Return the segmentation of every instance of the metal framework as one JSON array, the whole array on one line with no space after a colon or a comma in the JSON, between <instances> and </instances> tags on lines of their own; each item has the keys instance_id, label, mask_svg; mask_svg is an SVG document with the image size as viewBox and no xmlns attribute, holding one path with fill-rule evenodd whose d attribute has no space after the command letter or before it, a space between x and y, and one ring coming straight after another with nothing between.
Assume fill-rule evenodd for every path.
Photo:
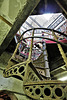
<instances>
[{"instance_id":1,"label":"metal framework","mask_svg":"<svg viewBox=\"0 0 67 100\"><path fill-rule=\"evenodd\" d=\"M32 38L31 41L30 49L28 58L27 60L23 62L19 62L15 57L17 50L20 44L19 42L18 44L14 52L14 53L8 63L8 65L6 69L4 70L3 74L5 78L12 77L18 78L19 79L23 81L23 89L26 95L30 97L31 98L33 99L31 100L66 100L67 98L67 82L63 82L55 80L49 80L51 79L47 77L42 75L40 71L38 72L35 66L39 65L37 66L41 65L40 70L41 70L42 65L43 67L43 69L45 73L47 73L45 69L46 66L45 65L44 67L42 62L40 64L40 60L42 61L42 58L46 55L42 56L42 54L40 57L41 59L37 59L38 63L37 65L35 61L33 62L31 58L32 54L33 42L33 38L35 38L34 33L35 29L33 29L32 37L26 37L28 38ZM56 41L55 39L54 41L56 42L61 44L59 44L58 43L58 47L60 52L65 62L66 66L67 69L67 59L64 54L63 56L63 53L65 52L61 51L60 50L62 47L60 49L59 45L62 44L63 43L58 42L55 36ZM20 40L23 40L22 37L23 36L25 32L24 31L23 35L22 35ZM54 33L53 30L51 30L54 36L56 35ZM45 39L44 37L39 37L37 38L41 38Z\"/></svg>"}]
</instances>

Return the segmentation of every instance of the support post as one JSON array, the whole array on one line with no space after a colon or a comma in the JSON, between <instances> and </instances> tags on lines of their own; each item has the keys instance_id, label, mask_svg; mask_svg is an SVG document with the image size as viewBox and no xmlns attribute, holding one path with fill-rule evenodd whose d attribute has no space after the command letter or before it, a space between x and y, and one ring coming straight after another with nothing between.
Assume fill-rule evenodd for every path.
<instances>
[{"instance_id":1,"label":"support post","mask_svg":"<svg viewBox=\"0 0 67 100\"><path fill-rule=\"evenodd\" d=\"M60 54L61 54L66 66L67 69L67 58L63 50L61 45L59 44L57 44L58 48L59 48ZM53 31L52 32L52 33L56 41L57 40L58 41L57 37Z\"/></svg>"},{"instance_id":2,"label":"support post","mask_svg":"<svg viewBox=\"0 0 67 100\"><path fill-rule=\"evenodd\" d=\"M31 40L30 50L28 60L31 60L32 53L33 43L33 37ZM32 36L34 36L34 28L33 31Z\"/></svg>"},{"instance_id":3,"label":"support post","mask_svg":"<svg viewBox=\"0 0 67 100\"><path fill-rule=\"evenodd\" d=\"M46 42L43 41L43 49L44 61L45 71L45 75L49 80L50 76L50 71L48 61L46 48Z\"/></svg>"}]
</instances>

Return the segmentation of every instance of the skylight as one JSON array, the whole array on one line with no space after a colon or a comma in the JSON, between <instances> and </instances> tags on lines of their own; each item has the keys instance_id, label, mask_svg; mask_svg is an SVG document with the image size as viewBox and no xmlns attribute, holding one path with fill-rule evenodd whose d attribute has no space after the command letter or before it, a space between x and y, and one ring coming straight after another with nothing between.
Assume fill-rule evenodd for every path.
<instances>
[{"instance_id":1,"label":"skylight","mask_svg":"<svg viewBox=\"0 0 67 100\"><path fill-rule=\"evenodd\" d=\"M53 14L47 13L49 14L43 14L45 19L48 20L52 17Z\"/></svg>"}]
</instances>

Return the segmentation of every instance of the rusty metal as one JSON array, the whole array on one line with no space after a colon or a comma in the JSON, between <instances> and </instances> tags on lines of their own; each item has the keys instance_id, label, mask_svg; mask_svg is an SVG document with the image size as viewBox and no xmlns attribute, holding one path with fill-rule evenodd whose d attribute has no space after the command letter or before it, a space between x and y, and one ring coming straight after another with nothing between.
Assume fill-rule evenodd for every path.
<instances>
[{"instance_id":1,"label":"rusty metal","mask_svg":"<svg viewBox=\"0 0 67 100\"><path fill-rule=\"evenodd\" d=\"M9 93L21 95L26 96L25 94L19 92L7 90L1 90L2 93L3 91L7 93L9 92Z\"/></svg>"},{"instance_id":2,"label":"rusty metal","mask_svg":"<svg viewBox=\"0 0 67 100\"><path fill-rule=\"evenodd\" d=\"M43 99L42 100L46 99L44 100L60 100L67 99L67 95L66 97L67 91L67 82L55 81L50 80L46 81L47 80L43 81L44 80L40 81L42 80L38 81L38 80L34 82L29 81L31 80L27 81L25 84L24 82L23 89L24 87L24 92L30 97L37 100ZM59 95L58 93L59 90Z\"/></svg>"},{"instance_id":3,"label":"rusty metal","mask_svg":"<svg viewBox=\"0 0 67 100\"><path fill-rule=\"evenodd\" d=\"M33 75L33 78L30 78L34 80L38 80L39 78L42 79L38 72L36 71L35 67L33 65L31 60L31 56L32 56L32 46L33 46L33 38L31 42L31 46L30 46L30 52L29 52L29 56L28 58L27 61L24 62L21 62L22 63L16 64L16 62L13 62L11 60L14 57L17 50L17 47L13 55L12 56L11 59L9 61L7 69L4 71L4 77L9 77L12 76L18 78L22 80L24 79L24 82L28 80L29 81L29 79L26 78L32 77L31 75ZM32 37L34 35L34 30L33 31ZM32 74L30 75L30 71ZM16 65L15 64L16 64ZM28 75L29 74L29 75ZM28 77L27 77L28 76ZM37 78L38 78L38 79Z\"/></svg>"},{"instance_id":4,"label":"rusty metal","mask_svg":"<svg viewBox=\"0 0 67 100\"><path fill-rule=\"evenodd\" d=\"M65 99L66 100L67 98L67 82L63 82L55 80L51 80L45 81L47 80L43 81L33 82L28 82L25 84L24 85L24 92L30 97L36 100L64 100Z\"/></svg>"},{"instance_id":5,"label":"rusty metal","mask_svg":"<svg viewBox=\"0 0 67 100\"><path fill-rule=\"evenodd\" d=\"M15 93L8 90L0 90L0 97L2 100L6 99L7 100L18 100L16 96L13 94Z\"/></svg>"},{"instance_id":6,"label":"rusty metal","mask_svg":"<svg viewBox=\"0 0 67 100\"><path fill-rule=\"evenodd\" d=\"M25 70L26 62L22 62L24 63L17 64L13 66L8 69L4 70L3 75L5 78L11 77L15 77L19 79L23 80L25 72Z\"/></svg>"},{"instance_id":7,"label":"rusty metal","mask_svg":"<svg viewBox=\"0 0 67 100\"><path fill-rule=\"evenodd\" d=\"M17 64L13 66L8 69L7 69L3 72L3 76L6 78L10 77L14 77L20 79L21 80L25 80L25 82L28 81L32 80L30 81L34 80L32 81L38 80L42 80L41 76L39 74L36 70L32 63L32 62L27 60L27 61ZM26 78L25 75L25 73L26 74ZM28 66L28 70L27 68ZM27 72L28 73L26 73L26 72ZM33 75L33 76L32 77L32 75Z\"/></svg>"},{"instance_id":8,"label":"rusty metal","mask_svg":"<svg viewBox=\"0 0 67 100\"><path fill-rule=\"evenodd\" d=\"M33 42L34 34L34 29L33 31L32 37L33 36L32 38L31 36L32 40L31 38L31 43L30 50L28 58L25 62L18 63L20 62L17 63L19 64L13 63L15 64L11 66L10 62L9 65L10 65L8 69L6 68L3 73L4 77L8 78L9 77L14 77L19 79L23 81L23 88L26 95L33 99L38 100L66 100L67 98L67 82L63 82L55 80L47 80L46 77L42 77L46 75L43 73L44 69L45 71L44 67L44 63L41 63L43 61L43 56L44 58L43 52L36 61L32 61L31 59L32 53ZM41 61L40 63L38 63L36 62ZM59 43L56 39L55 42L58 42ZM19 48L16 48L16 52L17 50ZM45 37L41 37L39 38L43 38ZM15 55L12 56L15 57ZM59 94L58 92L59 90ZM42 71L42 74L41 72Z\"/></svg>"}]
</instances>

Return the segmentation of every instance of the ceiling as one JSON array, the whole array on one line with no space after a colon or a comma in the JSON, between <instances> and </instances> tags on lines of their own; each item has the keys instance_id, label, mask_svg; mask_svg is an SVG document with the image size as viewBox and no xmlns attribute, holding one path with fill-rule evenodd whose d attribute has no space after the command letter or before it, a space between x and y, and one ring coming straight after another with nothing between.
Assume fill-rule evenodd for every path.
<instances>
[{"instance_id":1,"label":"ceiling","mask_svg":"<svg viewBox=\"0 0 67 100\"><path fill-rule=\"evenodd\" d=\"M38 15L46 13L57 13L61 12L61 9L58 5L55 0L40 0L39 4L37 6L34 10L32 14L33 15Z\"/></svg>"},{"instance_id":2,"label":"ceiling","mask_svg":"<svg viewBox=\"0 0 67 100\"><path fill-rule=\"evenodd\" d=\"M35 15L30 15L27 19L22 25L20 29L20 32L21 34L25 31L32 28L46 28L58 30L59 26L60 28L62 24L63 25L66 21L66 18L64 17L62 13L51 13L47 14ZM39 30L35 31L36 35L40 35L42 32L42 30ZM59 31L63 32L63 28L62 30ZM18 33L19 35L19 30ZM64 27L66 28L66 26ZM65 29L65 30L66 30L67 29ZM29 33L29 32L28 31L28 33Z\"/></svg>"},{"instance_id":3,"label":"ceiling","mask_svg":"<svg viewBox=\"0 0 67 100\"><path fill-rule=\"evenodd\" d=\"M67 18L67 11L66 13L67 9L67 0L40 0L39 4L37 6L34 10L32 14L33 15L38 15L46 13L63 13Z\"/></svg>"}]
</instances>

